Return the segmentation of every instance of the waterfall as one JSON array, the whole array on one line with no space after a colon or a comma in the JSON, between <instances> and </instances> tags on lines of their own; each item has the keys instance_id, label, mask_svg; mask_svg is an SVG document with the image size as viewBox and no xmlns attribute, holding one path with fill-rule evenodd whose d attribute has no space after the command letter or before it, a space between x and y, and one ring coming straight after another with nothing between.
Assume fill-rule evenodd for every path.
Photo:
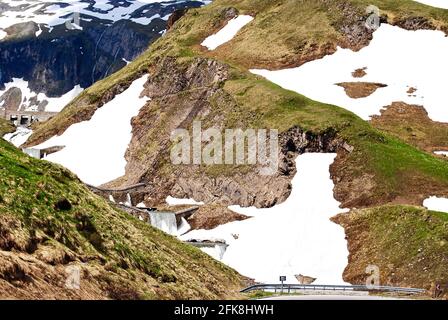
<instances>
[{"instance_id":1,"label":"waterfall","mask_svg":"<svg viewBox=\"0 0 448 320\"><path fill-rule=\"evenodd\" d=\"M176 218L175 214L170 212L166 212L152 211L150 214L151 225L171 235L176 235L178 234L178 230Z\"/></svg>"}]
</instances>

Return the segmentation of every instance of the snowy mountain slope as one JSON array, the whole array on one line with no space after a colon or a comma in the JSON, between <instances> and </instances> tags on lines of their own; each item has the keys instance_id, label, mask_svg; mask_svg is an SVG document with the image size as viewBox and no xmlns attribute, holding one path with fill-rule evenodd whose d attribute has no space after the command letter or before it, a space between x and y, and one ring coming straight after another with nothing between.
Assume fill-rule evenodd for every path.
<instances>
[{"instance_id":1,"label":"snowy mountain slope","mask_svg":"<svg viewBox=\"0 0 448 320\"><path fill-rule=\"evenodd\" d=\"M91 1L75 0L69 0L56 2L53 0L3 0L1 4L0 17L0 28L4 30L16 24L23 23L33 22L37 24L42 24L47 27L53 27L70 21L69 17L79 14L85 17L80 19L87 21L94 17L112 23L121 20L130 20L143 25L148 25L154 18L162 18L166 20L171 13L173 4L189 2L188 0L172 1L146 0L95 0ZM211 2L206 0L204 3ZM81 23L78 27L82 27Z\"/></svg>"},{"instance_id":2,"label":"snowy mountain slope","mask_svg":"<svg viewBox=\"0 0 448 320\"><path fill-rule=\"evenodd\" d=\"M9 114L18 111L59 111L84 88L120 69L146 49L148 45L163 34L168 18L175 10L203 5L207 1L131 1L117 1L113 0L89 1L73 0L61 2L35 0L19 1L9 0L0 2L0 101L4 101L0 109L7 109Z\"/></svg>"},{"instance_id":3,"label":"snowy mountain slope","mask_svg":"<svg viewBox=\"0 0 448 320\"><path fill-rule=\"evenodd\" d=\"M300 265L300 255L290 250L280 257L275 249L269 247L269 258L265 268L257 270L251 259L241 259L238 270L266 281L275 278L271 273L288 272L289 278L303 267L307 276L314 276L313 270L319 271L318 277L331 281L339 281L347 252L339 229L328 220L340 204L346 208L367 208L390 203L420 205L430 196L448 197L448 163L443 159L417 149L395 137L375 129L372 125L341 106L314 101L296 92L289 91L247 71L260 66L269 69L282 69L301 66L305 68L319 58L332 54L341 46L356 51L368 46L374 33L363 24L367 0L336 1L301 1L298 7L296 1L280 0L216 0L209 6L188 12L166 35L153 44L149 50L119 72L87 89L61 113L38 128L28 141L30 146L62 137L74 127L93 120L97 113L144 74L148 74L144 94L151 98L132 120L132 138L127 150L125 175L107 184L108 187L123 187L142 182L147 184L146 190L133 197L143 197L146 205L156 206L170 197L193 199L197 202L222 206L235 205L267 209L240 209L261 211L256 217L205 232L207 237L223 232L230 245L226 262L236 267L240 256L253 249L253 260L263 263L263 247L257 247L257 241L276 244L274 236L283 237L281 242L291 239L306 248L309 265ZM202 127L223 130L230 128L274 128L279 130L279 169L274 176L259 175L258 166L173 164L170 160L171 134L175 129L192 129L194 120L201 120ZM384 6L384 20L395 26L411 30L430 29L447 32L448 18L442 10L427 7L412 1L399 1L406 4L403 9L391 0L374 0L375 4ZM330 238L326 242L335 241L334 253L338 263L327 270L319 269L319 254L327 248L307 246L319 242L313 237L324 224ZM202 44L238 16L252 16L252 20L230 37L220 37L219 46L209 51ZM306 152L338 154L329 168L333 184L328 183L328 168L333 158L326 154L325 170L308 177L305 187L294 181L318 169L319 161L301 162ZM266 231L270 227L285 228L293 235L289 238L277 231L267 235L252 230L252 225ZM306 196L302 203L298 203L300 195ZM439 259L444 250L436 252ZM355 284L365 278L357 277ZM394 224L383 226L393 229ZM312 196L322 196L312 201ZM332 255L325 251L324 257Z\"/></svg>"}]
</instances>

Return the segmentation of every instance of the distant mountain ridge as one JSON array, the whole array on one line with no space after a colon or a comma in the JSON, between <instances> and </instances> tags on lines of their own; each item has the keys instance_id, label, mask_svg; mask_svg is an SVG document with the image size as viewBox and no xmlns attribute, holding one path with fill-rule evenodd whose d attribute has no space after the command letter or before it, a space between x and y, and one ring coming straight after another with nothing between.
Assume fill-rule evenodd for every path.
<instances>
[{"instance_id":1,"label":"distant mountain ridge","mask_svg":"<svg viewBox=\"0 0 448 320\"><path fill-rule=\"evenodd\" d=\"M202 6L204 1L94 1L70 1L58 3L51 1L34 1L30 0L17 3L13 1L2 1L0 7L0 100L7 100L0 108L12 110L45 111L58 111L84 89L101 79L117 71L147 49L148 45L161 36L165 31L168 18L175 10ZM46 107L52 98L58 98L68 93L71 97L52 103L58 105L50 110ZM9 91L4 87L8 84Z\"/></svg>"}]
</instances>

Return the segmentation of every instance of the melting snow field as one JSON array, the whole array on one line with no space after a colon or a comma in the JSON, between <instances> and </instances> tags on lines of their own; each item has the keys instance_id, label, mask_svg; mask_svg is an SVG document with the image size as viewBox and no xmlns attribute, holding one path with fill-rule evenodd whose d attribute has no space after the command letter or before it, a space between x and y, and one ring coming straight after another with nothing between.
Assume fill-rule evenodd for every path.
<instances>
[{"instance_id":1,"label":"melting snow field","mask_svg":"<svg viewBox=\"0 0 448 320\"><path fill-rule=\"evenodd\" d=\"M41 149L54 146L66 146L60 151L49 155L44 159L63 165L78 175L81 180L92 185L100 185L124 175L126 163L124 156L132 136L131 120L147 102L148 98L139 96L144 88L144 84L147 80L147 75L135 80L129 88L99 109L95 113L90 120L74 124L67 129L62 135L53 137L35 148Z\"/></svg>"},{"instance_id":2,"label":"melting snow field","mask_svg":"<svg viewBox=\"0 0 448 320\"><path fill-rule=\"evenodd\" d=\"M230 207L233 211L254 217L243 221L232 222L218 227L212 230L195 230L180 237L184 240L194 239L199 240L225 240L229 246L223 257L222 261L235 269L242 274L253 278L257 281L277 283L280 275L286 275L288 283L296 283L295 275L301 274L317 278L315 283L342 284L342 273L347 264L348 251L343 228L328 219L333 216L345 210L339 209L339 203L333 197L333 183L330 178L329 167L334 160L336 154L308 153L299 156L296 160L298 171L292 182L292 192L290 196L285 202L274 207L266 209Z\"/></svg>"},{"instance_id":3,"label":"melting snow field","mask_svg":"<svg viewBox=\"0 0 448 320\"><path fill-rule=\"evenodd\" d=\"M448 157L448 151L434 151L434 154L446 156Z\"/></svg>"},{"instance_id":4,"label":"melting snow field","mask_svg":"<svg viewBox=\"0 0 448 320\"><path fill-rule=\"evenodd\" d=\"M26 142L31 135L33 131L29 129L24 127L18 127L16 131L12 133L9 133L3 136L3 139L10 142L11 143L15 146L18 147Z\"/></svg>"},{"instance_id":5,"label":"melting snow field","mask_svg":"<svg viewBox=\"0 0 448 320\"><path fill-rule=\"evenodd\" d=\"M446 9L448 9L448 1L446 0L414 0L417 2L431 6Z\"/></svg>"},{"instance_id":6,"label":"melting snow field","mask_svg":"<svg viewBox=\"0 0 448 320\"><path fill-rule=\"evenodd\" d=\"M14 24L31 21L40 24L44 24L50 26L61 25L70 19L66 18L76 12L81 14L114 21L125 19L130 19L137 23L144 24L149 24L154 17L131 18L132 14L140 8L148 4L161 2L158 0L132 0L126 1L126 5L122 2L115 6L111 4L109 0L95 0L91 1L79 0L66 0L60 3L53 0L23 0L19 1L13 0L2 0L3 3L12 7L1 13L0 24L0 28L5 29Z\"/></svg>"},{"instance_id":7,"label":"melting snow field","mask_svg":"<svg viewBox=\"0 0 448 320\"><path fill-rule=\"evenodd\" d=\"M435 197L431 197L425 200L424 200L423 204L427 209L435 211L444 212L448 213L448 198L441 198Z\"/></svg>"},{"instance_id":8,"label":"melting snow field","mask_svg":"<svg viewBox=\"0 0 448 320\"><path fill-rule=\"evenodd\" d=\"M381 109L395 101L401 101L411 104L418 104L424 106L432 120L443 122L448 122L448 109L447 102L448 82L445 77L448 72L448 65L445 60L448 55L448 39L443 32L425 30L409 31L383 23L380 28L373 34L373 39L369 45L358 52L339 48L336 53L308 63L296 68L275 71L261 70L250 70L287 89L295 91L317 101L337 105L352 111L362 118L368 120L371 115L379 115ZM339 87L336 83L354 81L386 83L387 87L379 89L369 97L358 99L353 99L347 96L343 88ZM353 78L351 74L354 70L362 67L367 67L367 75L360 79ZM406 93L410 87L414 87L418 90L413 94Z\"/></svg>"},{"instance_id":9,"label":"melting snow field","mask_svg":"<svg viewBox=\"0 0 448 320\"><path fill-rule=\"evenodd\" d=\"M206 38L201 44L201 45L206 47L210 50L214 50L221 45L233 39L236 34L246 25L253 20L253 17L246 15L241 15L234 18L229 21L225 27L224 27L216 33Z\"/></svg>"}]
</instances>

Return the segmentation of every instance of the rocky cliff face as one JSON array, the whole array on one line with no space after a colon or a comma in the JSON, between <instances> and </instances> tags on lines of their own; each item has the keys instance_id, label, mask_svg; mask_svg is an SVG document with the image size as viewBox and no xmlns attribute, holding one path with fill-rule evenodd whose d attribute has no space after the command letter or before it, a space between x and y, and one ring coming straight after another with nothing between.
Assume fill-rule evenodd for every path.
<instances>
[{"instance_id":1,"label":"rocky cliff face","mask_svg":"<svg viewBox=\"0 0 448 320\"><path fill-rule=\"evenodd\" d=\"M237 101L221 87L230 77L229 66L211 59L197 58L188 63L180 64L174 59L166 58L154 63L145 91L146 95L152 97L150 102L142 108L139 115L133 119L133 137L126 155L128 163L125 177L109 184L115 186L123 186L143 182L149 186L145 200L147 204L155 205L163 201L169 195L182 198L190 198L207 203L218 203L223 205L238 204L242 206L270 207L285 200L289 196L291 189L290 182L296 171L294 160L298 154L306 152L334 152L348 148L337 136L336 131L329 130L320 134L314 134L295 127L280 134L279 169L275 175L260 175L261 166L248 166L244 169L237 165L212 167L196 165L173 165L170 161L170 152L172 145L170 133L179 128L190 130L194 120L201 119L204 130L212 126L221 130L227 129L225 114L233 109L238 109Z\"/></svg>"}]
</instances>

